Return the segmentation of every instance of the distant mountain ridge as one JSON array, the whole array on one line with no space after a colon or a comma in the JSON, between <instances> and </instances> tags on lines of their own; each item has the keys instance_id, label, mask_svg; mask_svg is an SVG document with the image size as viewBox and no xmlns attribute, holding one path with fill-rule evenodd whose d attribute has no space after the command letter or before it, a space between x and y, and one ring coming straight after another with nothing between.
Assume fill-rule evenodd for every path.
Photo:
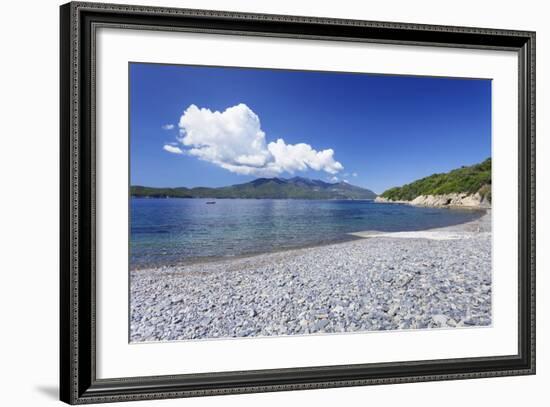
<instances>
[{"instance_id":1,"label":"distant mountain ridge","mask_svg":"<svg viewBox=\"0 0 550 407\"><path fill-rule=\"evenodd\" d=\"M160 188L140 186L131 186L130 193L132 197L150 197L165 198L169 197L180 198L216 198L220 199L227 198L254 199L375 199L377 195L373 191L344 182L332 183L301 177L294 177L289 179L279 178L259 178L246 183L217 188L203 187L188 188L184 187L170 188Z\"/></svg>"}]
</instances>

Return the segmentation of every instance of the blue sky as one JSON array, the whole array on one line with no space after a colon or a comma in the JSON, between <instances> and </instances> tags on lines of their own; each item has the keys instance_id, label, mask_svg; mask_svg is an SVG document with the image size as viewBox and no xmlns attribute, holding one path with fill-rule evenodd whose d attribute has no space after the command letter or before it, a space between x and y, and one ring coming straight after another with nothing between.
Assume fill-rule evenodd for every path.
<instances>
[{"instance_id":1,"label":"blue sky","mask_svg":"<svg viewBox=\"0 0 550 407\"><path fill-rule=\"evenodd\" d=\"M250 181L261 176L291 177L296 175L329 181L346 181L381 193L388 188L410 182L430 174L480 162L491 155L491 80L484 80L256 69L205 67L131 63L130 68L130 184L163 187L221 186Z\"/></svg>"}]
</instances>

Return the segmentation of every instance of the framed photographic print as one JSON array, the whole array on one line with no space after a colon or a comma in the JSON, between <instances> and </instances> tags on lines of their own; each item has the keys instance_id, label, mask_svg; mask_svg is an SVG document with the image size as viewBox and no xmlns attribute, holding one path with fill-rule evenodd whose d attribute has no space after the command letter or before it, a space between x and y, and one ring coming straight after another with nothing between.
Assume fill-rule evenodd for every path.
<instances>
[{"instance_id":1,"label":"framed photographic print","mask_svg":"<svg viewBox=\"0 0 550 407\"><path fill-rule=\"evenodd\" d=\"M61 400L73 404L533 374L535 370L535 36L534 32L87 3L61 6Z\"/></svg>"}]
</instances>

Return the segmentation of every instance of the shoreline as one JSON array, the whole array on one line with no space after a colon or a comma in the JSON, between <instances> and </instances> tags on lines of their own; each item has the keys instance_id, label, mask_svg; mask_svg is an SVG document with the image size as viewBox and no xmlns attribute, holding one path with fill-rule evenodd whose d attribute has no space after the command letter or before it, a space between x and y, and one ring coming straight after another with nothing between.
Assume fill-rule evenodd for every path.
<instances>
[{"instance_id":1,"label":"shoreline","mask_svg":"<svg viewBox=\"0 0 550 407\"><path fill-rule=\"evenodd\" d=\"M451 209L468 209L483 212L479 218L466 222L442 227L423 229L408 231L394 231L390 232L373 230L350 232L345 234L342 240L337 241L314 243L296 247L282 248L264 252L249 253L232 256L220 257L212 257L196 258L171 264L159 265L147 265L130 268L131 272L136 271L162 269L171 268L179 268L189 266L235 260L277 253L283 253L298 250L336 245L348 243L358 239L387 236L398 234L413 234L431 231L444 230L455 228L459 228L463 225L474 224L491 212L491 208L448 208Z\"/></svg>"},{"instance_id":2,"label":"shoreline","mask_svg":"<svg viewBox=\"0 0 550 407\"><path fill-rule=\"evenodd\" d=\"M353 234L348 233L345 240L337 241L316 243L295 247L275 249L265 252L258 252L241 254L233 256L217 257L207 257L197 258L172 264L147 266L132 268L129 270L132 271L150 270L191 266L236 260L279 253L284 253L294 251L333 245L344 244L356 240L361 239L361 237L351 235Z\"/></svg>"},{"instance_id":3,"label":"shoreline","mask_svg":"<svg viewBox=\"0 0 550 407\"><path fill-rule=\"evenodd\" d=\"M477 219L459 224L442 227L425 229L416 231L387 232L381 231L373 231L355 232L351 235L363 238L390 237L391 238L420 238L442 240L451 240L463 238L467 238L469 233L491 233L491 218L492 220L491 209L478 209L486 212Z\"/></svg>"},{"instance_id":4,"label":"shoreline","mask_svg":"<svg viewBox=\"0 0 550 407\"><path fill-rule=\"evenodd\" d=\"M412 200L392 200L379 195L374 200L375 203L400 204L422 207L457 209L472 210L491 210L491 203L488 201L478 193L473 194L459 193L449 193L451 194L437 195L420 195Z\"/></svg>"},{"instance_id":5,"label":"shoreline","mask_svg":"<svg viewBox=\"0 0 550 407\"><path fill-rule=\"evenodd\" d=\"M452 233L458 237L451 239L434 239L421 235L427 231L385 233L366 236L346 242L180 266L130 271L130 342L185 340L388 330L487 326L491 324L491 214L489 210L478 219L461 224L427 230L432 234L442 235ZM409 233L406 239L399 233Z\"/></svg>"}]
</instances>

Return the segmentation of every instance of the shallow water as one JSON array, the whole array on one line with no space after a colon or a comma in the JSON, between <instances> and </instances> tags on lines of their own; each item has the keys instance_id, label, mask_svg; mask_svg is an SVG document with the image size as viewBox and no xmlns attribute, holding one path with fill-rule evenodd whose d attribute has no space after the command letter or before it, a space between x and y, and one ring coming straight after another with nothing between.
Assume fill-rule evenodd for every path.
<instances>
[{"instance_id":1,"label":"shallow water","mask_svg":"<svg viewBox=\"0 0 550 407\"><path fill-rule=\"evenodd\" d=\"M370 230L385 231L411 231L452 225L471 221L481 216L484 211L415 207L408 205L375 203L371 201L233 199L215 200L216 204L206 204L210 199L154 199L132 198L130 202L131 221L130 240L130 268L174 264L212 258L236 256L350 240L355 238L347 233Z\"/></svg>"}]
</instances>

